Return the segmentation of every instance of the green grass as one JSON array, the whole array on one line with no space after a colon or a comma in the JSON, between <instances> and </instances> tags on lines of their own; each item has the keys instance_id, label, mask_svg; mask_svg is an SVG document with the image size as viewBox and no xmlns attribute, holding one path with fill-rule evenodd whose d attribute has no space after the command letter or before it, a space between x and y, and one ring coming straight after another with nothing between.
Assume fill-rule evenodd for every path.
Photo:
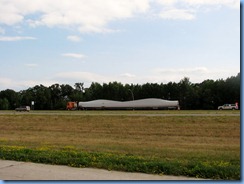
<instances>
[{"instance_id":1,"label":"green grass","mask_svg":"<svg viewBox=\"0 0 244 184\"><path fill-rule=\"evenodd\" d=\"M29 149L24 147L2 146L0 149L0 158L5 159L15 160L22 161L30 161L38 163L43 163L59 165L66 165L74 167L91 167L102 168L110 170L116 170L132 172L138 172L158 174L166 174L181 175L197 177L203 178L222 179L240 179L240 166L237 166L232 163L223 161L207 161L203 162L198 160L188 160L187 162L175 161L162 160L154 158L155 159L147 159L138 156L130 155L107 153L83 152L72 149L66 150L56 150L52 148Z\"/></svg>"},{"instance_id":2,"label":"green grass","mask_svg":"<svg viewBox=\"0 0 244 184\"><path fill-rule=\"evenodd\" d=\"M21 113L0 115L0 158L4 159L28 161L43 163L67 165L78 167L92 167L134 172L192 176L197 177L219 179L240 179L240 116L173 116L161 117L127 116L116 114L116 116L107 116L101 115L97 116L87 115L80 115L72 116L71 113L85 113L84 112L69 112L65 115L56 113L51 115ZM106 111L86 111L90 113L102 113ZM208 112L200 111L196 113L206 114ZM224 111L227 113L237 113L232 111ZM216 111L216 113L225 113L222 111ZM157 111L144 111L148 113ZM162 114L167 111L161 111Z\"/></svg>"}]
</instances>

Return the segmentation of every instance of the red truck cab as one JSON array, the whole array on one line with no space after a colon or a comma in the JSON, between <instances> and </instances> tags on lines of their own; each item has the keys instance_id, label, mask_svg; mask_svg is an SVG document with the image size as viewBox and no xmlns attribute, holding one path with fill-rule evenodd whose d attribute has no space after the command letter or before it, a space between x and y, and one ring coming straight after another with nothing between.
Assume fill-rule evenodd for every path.
<instances>
[{"instance_id":1,"label":"red truck cab","mask_svg":"<svg viewBox=\"0 0 244 184\"><path fill-rule=\"evenodd\" d=\"M66 109L69 110L76 110L77 108L77 102L67 102Z\"/></svg>"}]
</instances>

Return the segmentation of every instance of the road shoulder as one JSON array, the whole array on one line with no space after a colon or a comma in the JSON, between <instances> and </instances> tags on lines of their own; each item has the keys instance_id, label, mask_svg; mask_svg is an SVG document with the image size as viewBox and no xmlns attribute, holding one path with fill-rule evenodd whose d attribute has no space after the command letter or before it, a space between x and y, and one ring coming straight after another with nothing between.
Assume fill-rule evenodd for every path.
<instances>
[{"instance_id":1,"label":"road shoulder","mask_svg":"<svg viewBox=\"0 0 244 184\"><path fill-rule=\"evenodd\" d=\"M84 168L75 168L67 166L60 166L54 165L40 164L28 162L21 162L5 160L0 160L0 179L3 180L203 180L198 178L193 178L182 176L178 176L156 175L140 173L134 173L114 171L110 171L102 169Z\"/></svg>"}]
</instances>

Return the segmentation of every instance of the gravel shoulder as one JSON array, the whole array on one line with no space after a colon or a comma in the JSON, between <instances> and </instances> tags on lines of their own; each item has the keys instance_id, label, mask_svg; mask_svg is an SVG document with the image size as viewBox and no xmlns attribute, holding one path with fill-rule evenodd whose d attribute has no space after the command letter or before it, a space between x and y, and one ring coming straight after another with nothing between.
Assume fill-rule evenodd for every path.
<instances>
[{"instance_id":1,"label":"gravel shoulder","mask_svg":"<svg viewBox=\"0 0 244 184\"><path fill-rule=\"evenodd\" d=\"M130 173L126 172L110 171L102 169L84 168L76 168L65 166L50 165L33 163L27 162L21 162L5 160L0 160L0 179L3 180L202 180L204 179L186 177L184 176L177 176L157 175L138 173Z\"/></svg>"}]
</instances>

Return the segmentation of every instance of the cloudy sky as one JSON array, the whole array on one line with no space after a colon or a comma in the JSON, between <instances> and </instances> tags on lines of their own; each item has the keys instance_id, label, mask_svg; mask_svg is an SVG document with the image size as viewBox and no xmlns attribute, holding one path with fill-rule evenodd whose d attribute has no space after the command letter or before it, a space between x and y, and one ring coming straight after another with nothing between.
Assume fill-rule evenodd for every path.
<instances>
[{"instance_id":1,"label":"cloudy sky","mask_svg":"<svg viewBox=\"0 0 244 184\"><path fill-rule=\"evenodd\" d=\"M114 81L125 83L143 84L148 82L157 83L179 82L183 77L189 77L192 83L201 82L206 79L219 79L237 75L240 70L240 1L235 0L102 0L0 0L0 90L8 89L21 90L41 84L49 86L55 83L73 85L77 82L84 82L87 88L93 82L106 83Z\"/></svg>"}]
</instances>

